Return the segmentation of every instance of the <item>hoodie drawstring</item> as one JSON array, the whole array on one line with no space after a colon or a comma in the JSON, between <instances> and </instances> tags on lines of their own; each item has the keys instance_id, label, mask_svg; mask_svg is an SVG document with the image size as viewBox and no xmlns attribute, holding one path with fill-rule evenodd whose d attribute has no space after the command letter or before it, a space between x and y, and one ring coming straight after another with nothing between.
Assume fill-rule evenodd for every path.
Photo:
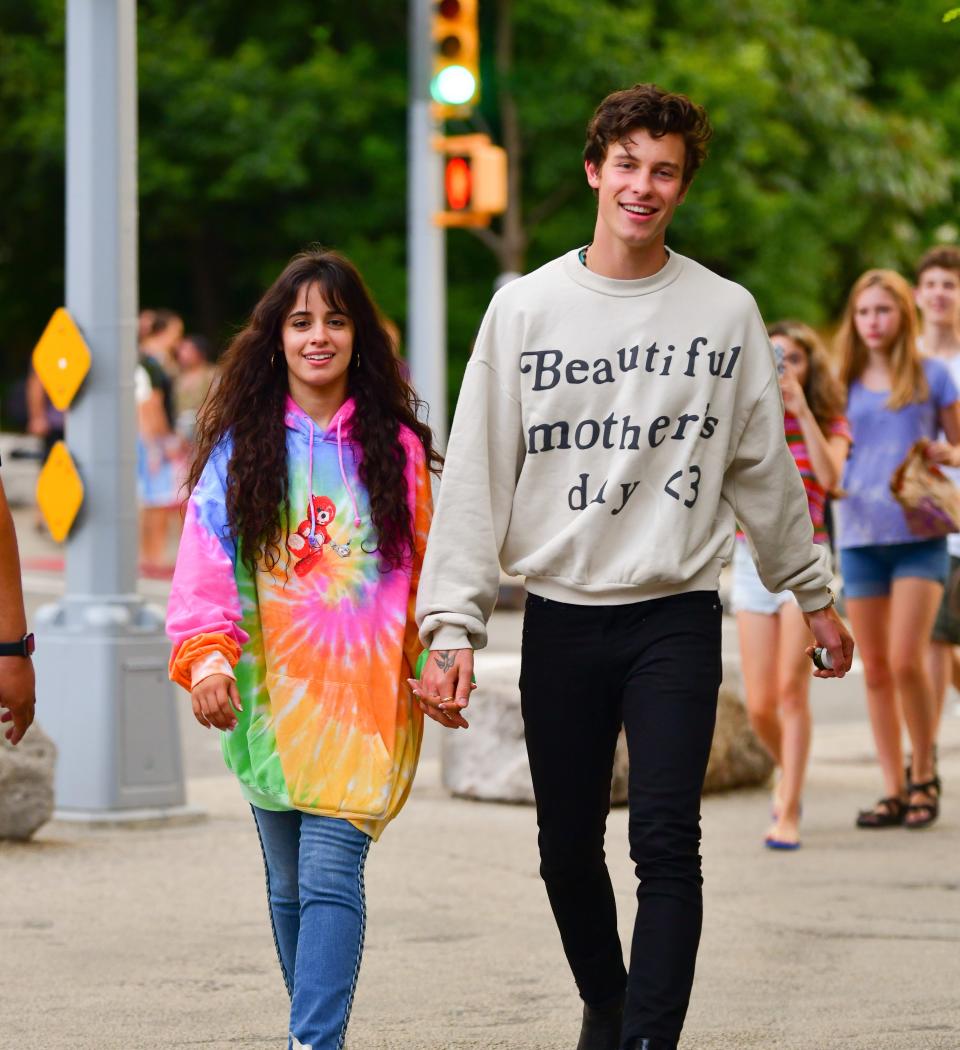
<instances>
[{"instance_id":1,"label":"hoodie drawstring","mask_svg":"<svg viewBox=\"0 0 960 1050\"><path fill-rule=\"evenodd\" d=\"M347 478L347 472L343 467L343 443L340 437L340 429L343 424L343 416L337 416L337 458L340 462L340 478L343 482L343 486L350 492L350 501L353 505L353 523L358 529L360 526L360 512L357 506L357 498L353 495L353 491Z\"/></svg>"},{"instance_id":2,"label":"hoodie drawstring","mask_svg":"<svg viewBox=\"0 0 960 1050\"><path fill-rule=\"evenodd\" d=\"M309 510L311 526L310 533L311 539L315 539L316 531L316 515L313 496L313 454L314 432L314 422L308 415L309 427L308 479L309 505Z\"/></svg>"},{"instance_id":3,"label":"hoodie drawstring","mask_svg":"<svg viewBox=\"0 0 960 1050\"><path fill-rule=\"evenodd\" d=\"M313 499L313 468L315 425L311 417L307 416L309 427L308 480L309 496L310 536L315 539L316 531L316 512ZM346 474L343 458L342 437L342 415L337 420L337 446L339 467L342 481L350 497L354 512L354 527L360 527L362 523L356 498Z\"/></svg>"},{"instance_id":4,"label":"hoodie drawstring","mask_svg":"<svg viewBox=\"0 0 960 1050\"><path fill-rule=\"evenodd\" d=\"M346 475L343 461L342 440L342 415L337 418L337 444L338 456L341 478L351 500L355 514L354 523L355 527L360 527L361 520L355 495ZM312 461L312 436L311 438L311 463ZM311 474L311 486L312 484L312 472Z\"/></svg>"}]
</instances>

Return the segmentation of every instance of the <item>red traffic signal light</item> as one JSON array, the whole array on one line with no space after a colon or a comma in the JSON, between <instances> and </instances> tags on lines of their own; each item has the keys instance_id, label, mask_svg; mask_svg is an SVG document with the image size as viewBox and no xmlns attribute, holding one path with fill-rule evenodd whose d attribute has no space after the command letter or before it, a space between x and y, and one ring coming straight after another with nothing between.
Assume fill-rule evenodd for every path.
<instances>
[{"instance_id":1,"label":"red traffic signal light","mask_svg":"<svg viewBox=\"0 0 960 1050\"><path fill-rule=\"evenodd\" d=\"M447 207L452 211L463 211L469 206L472 193L472 175L470 165L467 159L458 155L447 160L444 181Z\"/></svg>"},{"instance_id":2,"label":"red traffic signal light","mask_svg":"<svg viewBox=\"0 0 960 1050\"><path fill-rule=\"evenodd\" d=\"M507 208L507 156L503 149L492 144L488 136L481 134L474 134L436 139L435 148L448 155L444 170L445 210L435 216L435 223L446 226L487 226L493 215L502 213Z\"/></svg>"}]
</instances>

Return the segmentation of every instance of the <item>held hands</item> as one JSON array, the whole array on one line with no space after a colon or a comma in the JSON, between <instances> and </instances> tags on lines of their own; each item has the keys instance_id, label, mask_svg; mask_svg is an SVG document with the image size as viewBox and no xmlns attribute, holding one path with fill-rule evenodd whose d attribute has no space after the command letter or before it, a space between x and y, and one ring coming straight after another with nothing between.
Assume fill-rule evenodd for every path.
<instances>
[{"instance_id":1,"label":"held hands","mask_svg":"<svg viewBox=\"0 0 960 1050\"><path fill-rule=\"evenodd\" d=\"M829 669L814 669L813 676L820 678L842 678L851 668L855 642L832 605L826 608L803 614L806 622L816 640L816 645L828 649L833 667ZM815 647L810 645L805 651L811 658Z\"/></svg>"},{"instance_id":2,"label":"held hands","mask_svg":"<svg viewBox=\"0 0 960 1050\"><path fill-rule=\"evenodd\" d=\"M13 723L5 732L6 739L15 746L22 738L34 720L35 698L35 676L32 662L28 657L27 656L0 657L0 708L6 708L0 716L0 723Z\"/></svg>"},{"instance_id":3,"label":"held hands","mask_svg":"<svg viewBox=\"0 0 960 1050\"><path fill-rule=\"evenodd\" d=\"M430 652L420 680L408 678L408 683L422 710L426 715L446 728L468 728L469 724L460 712L468 705L471 691L476 687L472 682L474 659L473 649L452 650L439 650Z\"/></svg>"},{"instance_id":4,"label":"held hands","mask_svg":"<svg viewBox=\"0 0 960 1050\"><path fill-rule=\"evenodd\" d=\"M242 711L242 705L236 683L230 676L221 674L212 674L199 682L190 693L194 715L201 725L227 731L234 729L237 724L236 713Z\"/></svg>"}]
</instances>

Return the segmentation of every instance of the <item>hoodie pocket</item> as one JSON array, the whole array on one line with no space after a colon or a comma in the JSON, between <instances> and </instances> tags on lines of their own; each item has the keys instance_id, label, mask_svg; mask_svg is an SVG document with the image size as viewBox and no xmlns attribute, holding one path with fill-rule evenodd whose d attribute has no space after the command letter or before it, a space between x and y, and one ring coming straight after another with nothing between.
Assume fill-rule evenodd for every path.
<instances>
[{"instance_id":1,"label":"hoodie pocket","mask_svg":"<svg viewBox=\"0 0 960 1050\"><path fill-rule=\"evenodd\" d=\"M278 751L292 806L329 814L378 819L385 816L391 795L394 761L384 742L372 713L368 692L361 683L290 677L267 672L266 683L271 702Z\"/></svg>"}]
</instances>

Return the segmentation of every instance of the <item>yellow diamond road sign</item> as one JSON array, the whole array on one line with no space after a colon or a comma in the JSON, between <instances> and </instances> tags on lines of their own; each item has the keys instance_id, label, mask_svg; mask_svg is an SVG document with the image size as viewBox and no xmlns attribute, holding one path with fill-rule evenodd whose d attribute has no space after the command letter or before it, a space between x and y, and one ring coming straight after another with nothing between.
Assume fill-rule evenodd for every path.
<instances>
[{"instance_id":1,"label":"yellow diamond road sign","mask_svg":"<svg viewBox=\"0 0 960 1050\"><path fill-rule=\"evenodd\" d=\"M53 537L58 542L63 542L70 531L83 500L83 485L72 458L64 442L58 441L53 447L39 476L36 493L38 505Z\"/></svg>"},{"instance_id":2,"label":"yellow diamond road sign","mask_svg":"<svg viewBox=\"0 0 960 1050\"><path fill-rule=\"evenodd\" d=\"M61 307L56 310L36 346L33 353L33 366L54 407L62 411L69 406L90 368L90 352L76 324L66 309Z\"/></svg>"}]
</instances>

